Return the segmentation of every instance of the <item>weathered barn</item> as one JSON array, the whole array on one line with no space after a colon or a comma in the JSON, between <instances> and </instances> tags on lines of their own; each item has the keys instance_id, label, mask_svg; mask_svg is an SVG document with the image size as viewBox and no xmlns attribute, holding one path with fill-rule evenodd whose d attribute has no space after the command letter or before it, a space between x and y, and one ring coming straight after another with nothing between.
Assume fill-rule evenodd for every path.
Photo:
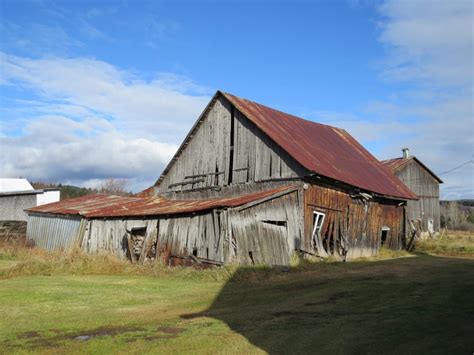
<instances>
[{"instance_id":1,"label":"weathered barn","mask_svg":"<svg viewBox=\"0 0 474 355\"><path fill-rule=\"evenodd\" d=\"M136 227L146 237L140 256L152 250L168 259L172 257L191 257L220 263L235 262L243 264L263 263L275 265L287 265L292 252L323 257L330 255L352 258L377 254L382 244L395 249L401 248L404 242L406 201L417 197L391 171L384 166L343 129L308 121L220 91L215 94L154 186L135 199L87 209L56 205L60 209L42 207L29 210L31 224L28 228L28 236L40 246L42 238L51 239L40 228L53 228L47 218L61 214L76 215L76 230L80 230L81 223L90 232L71 234L88 250L108 249L111 240L113 250L132 250L123 243ZM127 225L142 220L141 227ZM85 247L85 240L96 248Z\"/></svg>"},{"instance_id":2,"label":"weathered barn","mask_svg":"<svg viewBox=\"0 0 474 355\"><path fill-rule=\"evenodd\" d=\"M402 157L381 161L386 166L414 193L418 196L419 200L411 200L407 202L406 213L407 222L411 220L419 220L423 231L432 234L440 230L440 216L439 185L444 182L418 159L414 156L410 156L409 149L404 147Z\"/></svg>"}]
</instances>

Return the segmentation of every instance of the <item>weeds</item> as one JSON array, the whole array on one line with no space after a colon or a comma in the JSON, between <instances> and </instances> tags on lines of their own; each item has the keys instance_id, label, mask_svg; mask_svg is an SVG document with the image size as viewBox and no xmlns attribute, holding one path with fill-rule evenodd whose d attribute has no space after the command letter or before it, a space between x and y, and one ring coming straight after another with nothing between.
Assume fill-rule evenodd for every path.
<instances>
[{"instance_id":1,"label":"weeds","mask_svg":"<svg viewBox=\"0 0 474 355\"><path fill-rule=\"evenodd\" d=\"M447 231L437 238L420 240L416 242L415 248L415 252L425 253L434 255L464 257L474 257L474 236L471 232L451 231Z\"/></svg>"}]
</instances>

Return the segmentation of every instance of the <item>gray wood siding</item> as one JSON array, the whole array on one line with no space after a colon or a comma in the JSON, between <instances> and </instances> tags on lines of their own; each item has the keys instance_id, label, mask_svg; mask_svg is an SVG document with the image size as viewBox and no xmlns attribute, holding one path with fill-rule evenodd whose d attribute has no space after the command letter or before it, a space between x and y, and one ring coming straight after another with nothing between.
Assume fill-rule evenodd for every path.
<instances>
[{"instance_id":1,"label":"gray wood siding","mask_svg":"<svg viewBox=\"0 0 474 355\"><path fill-rule=\"evenodd\" d=\"M140 219L95 219L89 221L85 231L85 234L82 240L81 248L88 253L97 253L106 252L123 259L127 259L127 253L128 247L126 243L127 231L133 228L139 228L146 227L146 234L154 233L157 227L157 219L144 220Z\"/></svg>"},{"instance_id":2,"label":"gray wood siding","mask_svg":"<svg viewBox=\"0 0 474 355\"><path fill-rule=\"evenodd\" d=\"M221 213L210 211L205 213L197 215L177 216L159 219L158 234L157 251L163 260L167 261L170 257L175 256L185 257L194 254L196 257L220 262L224 262L223 247L223 240L221 230L222 226L221 217Z\"/></svg>"},{"instance_id":3,"label":"gray wood siding","mask_svg":"<svg viewBox=\"0 0 474 355\"><path fill-rule=\"evenodd\" d=\"M412 160L403 167L403 168L396 172L396 174L420 199L417 201L408 201L407 206L407 218L410 219L418 218L422 220L423 228L426 232L428 224L428 219L433 219L434 223L434 230L438 231L440 227L440 216L439 193L439 184L437 180L415 161Z\"/></svg>"},{"instance_id":4,"label":"gray wood siding","mask_svg":"<svg viewBox=\"0 0 474 355\"><path fill-rule=\"evenodd\" d=\"M212 105L183 149L159 184L159 193L174 191L186 191L214 187L220 187L259 181L276 178L292 178L304 175L304 168L273 142L251 122L229 104L226 99L221 97Z\"/></svg>"},{"instance_id":5,"label":"gray wood siding","mask_svg":"<svg viewBox=\"0 0 474 355\"><path fill-rule=\"evenodd\" d=\"M256 264L279 265L289 265L289 259L292 251L299 249L303 235L303 212L302 208L303 198L301 191L295 191L283 196L249 207L229 209L229 223L231 232L229 253L235 262L245 265Z\"/></svg>"}]
</instances>

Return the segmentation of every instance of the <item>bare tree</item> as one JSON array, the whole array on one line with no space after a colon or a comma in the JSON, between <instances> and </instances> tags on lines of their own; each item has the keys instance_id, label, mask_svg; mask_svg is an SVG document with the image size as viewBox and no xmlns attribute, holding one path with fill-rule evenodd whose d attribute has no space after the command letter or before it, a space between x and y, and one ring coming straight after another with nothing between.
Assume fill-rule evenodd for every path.
<instances>
[{"instance_id":1,"label":"bare tree","mask_svg":"<svg viewBox=\"0 0 474 355\"><path fill-rule=\"evenodd\" d=\"M100 192L110 194L116 195L123 196L129 195L130 193L126 191L126 189L128 185L128 181L125 179L108 178L108 179L104 181L100 189Z\"/></svg>"},{"instance_id":2,"label":"bare tree","mask_svg":"<svg viewBox=\"0 0 474 355\"><path fill-rule=\"evenodd\" d=\"M460 227L464 223L467 221L467 217L465 213L461 209L457 201L449 201L447 204L441 207L441 214L447 227L450 229L456 229Z\"/></svg>"}]
</instances>

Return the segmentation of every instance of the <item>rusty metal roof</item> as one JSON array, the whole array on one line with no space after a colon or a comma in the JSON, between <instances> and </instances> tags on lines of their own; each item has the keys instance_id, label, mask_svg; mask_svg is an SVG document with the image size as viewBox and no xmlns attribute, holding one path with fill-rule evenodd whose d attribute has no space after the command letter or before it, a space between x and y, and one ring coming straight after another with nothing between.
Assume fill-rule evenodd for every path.
<instances>
[{"instance_id":1,"label":"rusty metal roof","mask_svg":"<svg viewBox=\"0 0 474 355\"><path fill-rule=\"evenodd\" d=\"M85 215L91 212L114 205L119 205L128 203L141 199L137 197L128 197L100 194L93 194L65 200L30 208L25 211L30 212L36 212L57 214L78 215Z\"/></svg>"},{"instance_id":2,"label":"rusty metal roof","mask_svg":"<svg viewBox=\"0 0 474 355\"><path fill-rule=\"evenodd\" d=\"M381 163L387 167L394 173L398 171L403 168L406 164L412 160L416 161L421 167L422 167L440 183L444 182L432 171L417 158L415 156L411 156L413 157L405 158L400 157L398 158L390 159L381 161Z\"/></svg>"},{"instance_id":3,"label":"rusty metal roof","mask_svg":"<svg viewBox=\"0 0 474 355\"><path fill-rule=\"evenodd\" d=\"M142 198L136 197L123 197L100 194L83 196L33 208L26 210L29 212L74 215L79 215L88 218L123 217L142 216L152 216L169 215L198 212L217 208L234 207L240 206L250 202L257 201L261 199L265 199L277 194L294 191L296 186L286 186L270 190L234 197L218 198L203 200L171 200L158 196Z\"/></svg>"},{"instance_id":4,"label":"rusty metal roof","mask_svg":"<svg viewBox=\"0 0 474 355\"><path fill-rule=\"evenodd\" d=\"M135 197L147 197L154 196L155 187L153 186L151 186L133 195Z\"/></svg>"},{"instance_id":5,"label":"rusty metal roof","mask_svg":"<svg viewBox=\"0 0 474 355\"><path fill-rule=\"evenodd\" d=\"M382 195L407 199L417 199L416 195L411 191L388 169L384 166L349 134L343 129L306 120L227 93L220 93L226 98L243 114L305 168L318 175L340 181L350 185Z\"/></svg>"}]
</instances>

